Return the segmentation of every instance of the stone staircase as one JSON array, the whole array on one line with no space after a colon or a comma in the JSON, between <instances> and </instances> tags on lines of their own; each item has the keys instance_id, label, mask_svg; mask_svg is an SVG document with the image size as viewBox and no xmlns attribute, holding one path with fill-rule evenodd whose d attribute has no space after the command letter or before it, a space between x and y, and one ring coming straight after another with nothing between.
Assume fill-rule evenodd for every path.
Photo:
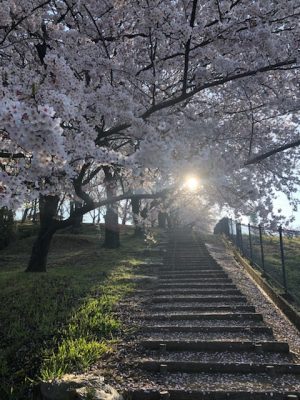
<instances>
[{"instance_id":1,"label":"stone staircase","mask_svg":"<svg viewBox=\"0 0 300 400\"><path fill-rule=\"evenodd\" d=\"M165 246L164 261L162 265L152 265L153 276L157 278L152 288L145 288L142 292L145 299L143 309L135 314L132 322L139 327L135 339L136 349L125 363L139 377L134 384L124 388L124 398L132 400L144 400L169 399L173 400L232 399L248 400L269 399L300 399L300 366L290 351L287 343L276 341L270 328L264 323L263 318L247 300L221 267L209 254L203 243L196 243L189 232L175 232Z\"/></svg>"}]
</instances>

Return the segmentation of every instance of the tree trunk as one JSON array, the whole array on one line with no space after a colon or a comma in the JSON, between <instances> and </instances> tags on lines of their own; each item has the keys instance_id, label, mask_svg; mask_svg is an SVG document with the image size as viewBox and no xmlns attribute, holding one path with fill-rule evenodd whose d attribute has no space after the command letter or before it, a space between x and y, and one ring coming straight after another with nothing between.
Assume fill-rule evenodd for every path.
<instances>
[{"instance_id":1,"label":"tree trunk","mask_svg":"<svg viewBox=\"0 0 300 400\"><path fill-rule=\"evenodd\" d=\"M139 224L140 206L140 200L135 198L132 198L131 201L132 211L132 215L135 228L134 236L139 236L143 234L143 231L140 225Z\"/></svg>"},{"instance_id":2,"label":"tree trunk","mask_svg":"<svg viewBox=\"0 0 300 400\"><path fill-rule=\"evenodd\" d=\"M33 205L33 211L32 220L33 224L37 224L38 220L37 205L37 200L34 200Z\"/></svg>"},{"instance_id":3,"label":"tree trunk","mask_svg":"<svg viewBox=\"0 0 300 400\"><path fill-rule=\"evenodd\" d=\"M158 216L158 224L160 228L165 229L166 227L166 217L167 217L166 213L159 211Z\"/></svg>"},{"instance_id":4,"label":"tree trunk","mask_svg":"<svg viewBox=\"0 0 300 400\"><path fill-rule=\"evenodd\" d=\"M128 203L129 203L128 199L127 199L125 204L123 214L122 221L122 225L126 225L127 215L128 207Z\"/></svg>"},{"instance_id":5,"label":"tree trunk","mask_svg":"<svg viewBox=\"0 0 300 400\"><path fill-rule=\"evenodd\" d=\"M173 225L172 218L168 213L167 216L167 223L168 229L172 229Z\"/></svg>"},{"instance_id":6,"label":"tree trunk","mask_svg":"<svg viewBox=\"0 0 300 400\"><path fill-rule=\"evenodd\" d=\"M111 207L107 207L107 212L105 218L105 237L104 246L105 248L114 249L120 247L120 231L118 221L118 214Z\"/></svg>"},{"instance_id":7,"label":"tree trunk","mask_svg":"<svg viewBox=\"0 0 300 400\"><path fill-rule=\"evenodd\" d=\"M83 219L83 215L81 215L75 218L72 226L73 230L73 233L78 233L78 232L81 227ZM76 211L81 208L81 203L77 201L72 201L70 204L70 214L72 217L72 214Z\"/></svg>"},{"instance_id":8,"label":"tree trunk","mask_svg":"<svg viewBox=\"0 0 300 400\"><path fill-rule=\"evenodd\" d=\"M23 213L21 221L21 224L25 223L26 221L29 210L30 209L26 207Z\"/></svg>"},{"instance_id":9,"label":"tree trunk","mask_svg":"<svg viewBox=\"0 0 300 400\"><path fill-rule=\"evenodd\" d=\"M107 206L107 210L105 218L105 235L103 247L107 248L112 249L120 247L120 231L118 221L118 208L114 205ZM105 174L105 179L107 198L110 199L115 195L116 191L116 185L114 176L110 167L104 167L103 170Z\"/></svg>"},{"instance_id":10,"label":"tree trunk","mask_svg":"<svg viewBox=\"0 0 300 400\"><path fill-rule=\"evenodd\" d=\"M40 196L39 202L40 214L40 227L38 235L33 245L31 255L28 266L25 272L46 272L47 259L50 246L52 238L57 229L55 218L57 211L58 204L59 200L59 196Z\"/></svg>"}]
</instances>

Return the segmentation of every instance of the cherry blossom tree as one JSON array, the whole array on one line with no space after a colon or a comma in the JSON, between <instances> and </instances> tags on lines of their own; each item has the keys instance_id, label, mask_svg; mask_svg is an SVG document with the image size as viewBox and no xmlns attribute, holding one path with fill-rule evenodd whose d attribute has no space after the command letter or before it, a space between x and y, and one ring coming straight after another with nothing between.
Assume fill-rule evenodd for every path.
<instances>
[{"instance_id":1,"label":"cherry blossom tree","mask_svg":"<svg viewBox=\"0 0 300 400\"><path fill-rule=\"evenodd\" d=\"M265 0L210 0L203 2L192 0L163 1L159 0L43 0L4 0L1 5L0 26L0 125L1 145L0 204L12 209L35 199L40 198L41 231L34 246L28 271L45 270L48 249L53 235L57 230L71 224L74 218L98 207L128 198L159 197L160 191L169 185L174 186L184 169L194 168L203 180L203 193L213 204L230 205L240 212L262 202L261 213L266 215L272 208L271 197L275 189L283 190L290 196L299 182L296 161L299 149L282 153L279 162L275 155L258 164L244 165L250 160L274 146L283 146L298 139L299 107L299 2L295 0L285 2ZM104 185L105 169L126 177L132 188L125 194L111 193L99 203L88 191L89 183L96 178ZM83 205L64 221L54 219L61 192L80 199ZM134 194L134 188L139 188L139 193Z\"/></svg>"}]
</instances>

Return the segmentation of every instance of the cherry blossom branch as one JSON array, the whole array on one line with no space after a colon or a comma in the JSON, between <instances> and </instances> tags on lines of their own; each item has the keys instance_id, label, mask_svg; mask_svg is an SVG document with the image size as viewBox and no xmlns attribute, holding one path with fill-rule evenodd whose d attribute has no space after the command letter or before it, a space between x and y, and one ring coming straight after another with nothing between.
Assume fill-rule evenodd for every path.
<instances>
[{"instance_id":1,"label":"cherry blossom branch","mask_svg":"<svg viewBox=\"0 0 300 400\"><path fill-rule=\"evenodd\" d=\"M189 60L191 43L192 33L186 43L185 48L184 67L183 79L183 83L182 92L186 94L187 86L188 75L189 65ZM194 26L196 16L196 12L198 0L194 0L191 14L190 23L190 27L193 28Z\"/></svg>"},{"instance_id":2,"label":"cherry blossom branch","mask_svg":"<svg viewBox=\"0 0 300 400\"><path fill-rule=\"evenodd\" d=\"M298 61L295 59L291 59L259 68L253 70L242 72L238 74L217 79L213 81L200 86L196 87L189 92L183 93L176 97L156 104L151 107L140 116L142 119L146 119L154 113L163 109L171 107L191 98L196 94L206 89L222 85L226 83L245 78L253 76L257 74L279 69L281 67L294 64ZM130 128L131 124L127 123L128 124L122 124L104 131L101 138L108 137L113 134L117 134L126 129Z\"/></svg>"},{"instance_id":3,"label":"cherry blossom branch","mask_svg":"<svg viewBox=\"0 0 300 400\"><path fill-rule=\"evenodd\" d=\"M31 10L30 13L24 16L17 21L18 22L13 23L11 27L4 36L0 44L1 46L5 41L6 39L13 30L25 20L31 16L34 12L43 7L51 2L51 0L48 0L38 5Z\"/></svg>"},{"instance_id":4,"label":"cherry blossom branch","mask_svg":"<svg viewBox=\"0 0 300 400\"><path fill-rule=\"evenodd\" d=\"M55 227L58 231L58 229L62 229L71 225L74 219L75 218L83 215L95 209L115 203L123 200L132 199L140 199L138 200L147 199L156 199L165 196L171 189L169 188L156 193L152 193L132 194L132 192L128 192L124 194L117 196L111 197L110 199L106 199L98 202L94 202L87 204L76 210L72 214L69 218L63 221L56 221Z\"/></svg>"},{"instance_id":5,"label":"cherry blossom branch","mask_svg":"<svg viewBox=\"0 0 300 400\"><path fill-rule=\"evenodd\" d=\"M0 158L4 158L15 159L25 158L26 157L25 154L21 153L17 153L1 152L0 150Z\"/></svg>"},{"instance_id":6,"label":"cherry blossom branch","mask_svg":"<svg viewBox=\"0 0 300 400\"><path fill-rule=\"evenodd\" d=\"M242 72L232 76L229 76L217 79L213 81L197 87L190 91L172 99L159 103L148 110L141 116L143 119L147 118L152 114L157 111L167 108L171 107L185 100L206 89L222 85L226 83L256 75L256 74L271 71L283 66L295 64L297 61L294 57L294 59L284 61L259 68L253 70Z\"/></svg>"},{"instance_id":7,"label":"cherry blossom branch","mask_svg":"<svg viewBox=\"0 0 300 400\"><path fill-rule=\"evenodd\" d=\"M300 139L297 140L292 142L278 147L267 152L259 155L245 162L245 166L258 163L270 157L271 156L288 149L296 147L300 145Z\"/></svg>"}]
</instances>

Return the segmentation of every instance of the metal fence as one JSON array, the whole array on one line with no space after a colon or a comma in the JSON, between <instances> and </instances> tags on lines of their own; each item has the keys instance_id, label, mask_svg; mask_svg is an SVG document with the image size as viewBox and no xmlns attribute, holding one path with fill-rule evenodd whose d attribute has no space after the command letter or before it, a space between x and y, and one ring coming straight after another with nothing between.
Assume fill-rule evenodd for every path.
<instances>
[{"instance_id":1,"label":"metal fence","mask_svg":"<svg viewBox=\"0 0 300 400\"><path fill-rule=\"evenodd\" d=\"M233 244L238 248L242 255L249 259L250 263L260 269L266 278L273 281L276 286L283 291L286 296L300 305L300 231L283 229L280 225L277 229L270 229L261 225L257 226L242 224L227 218L227 223L223 223L222 230Z\"/></svg>"}]
</instances>

